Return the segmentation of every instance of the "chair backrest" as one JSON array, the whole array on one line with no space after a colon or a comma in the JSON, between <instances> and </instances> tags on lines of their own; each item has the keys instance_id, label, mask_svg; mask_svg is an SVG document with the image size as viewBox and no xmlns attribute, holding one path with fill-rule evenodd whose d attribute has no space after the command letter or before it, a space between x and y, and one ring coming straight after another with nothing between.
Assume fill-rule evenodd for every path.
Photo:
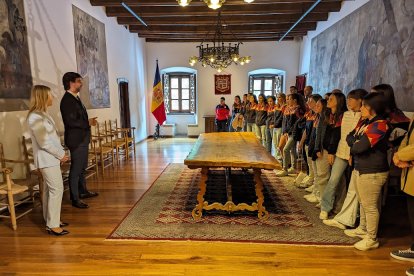
<instances>
[{"instance_id":1,"label":"chair backrest","mask_svg":"<svg viewBox=\"0 0 414 276\"><path fill-rule=\"evenodd\" d=\"M4 144L0 143L0 164L1 168L6 168L6 164L4 154L3 145Z\"/></svg>"},{"instance_id":2,"label":"chair backrest","mask_svg":"<svg viewBox=\"0 0 414 276\"><path fill-rule=\"evenodd\" d=\"M27 160L34 159L33 151L32 142L31 138L28 138L24 136L22 136L22 144L23 148L24 160ZM26 173L30 174L31 171L36 169L35 168L34 162L32 163L25 163L26 169Z\"/></svg>"}]
</instances>

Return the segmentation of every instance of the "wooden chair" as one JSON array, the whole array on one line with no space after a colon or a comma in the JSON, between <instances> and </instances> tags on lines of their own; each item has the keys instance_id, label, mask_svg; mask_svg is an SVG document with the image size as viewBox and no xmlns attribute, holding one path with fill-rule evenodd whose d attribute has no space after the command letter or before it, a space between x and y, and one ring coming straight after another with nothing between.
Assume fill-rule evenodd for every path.
<instances>
[{"instance_id":1,"label":"wooden chair","mask_svg":"<svg viewBox=\"0 0 414 276\"><path fill-rule=\"evenodd\" d=\"M98 156L94 146L92 142L92 137L89 146L88 157L88 161L86 169L86 173L85 177L86 179L92 176L96 176L98 179ZM61 165L62 174L63 180L64 182L68 180L70 169L71 164L70 159L69 160ZM63 134L62 133L61 138L62 145L68 156L70 157L70 152L66 145L65 146L64 141Z\"/></svg>"},{"instance_id":2,"label":"wooden chair","mask_svg":"<svg viewBox=\"0 0 414 276\"><path fill-rule=\"evenodd\" d=\"M36 167L35 169L34 161L32 143L31 139L24 136L22 136L22 142L24 159L25 161L26 173L30 173L30 178L37 178L38 187L40 203L42 204L43 179L41 172ZM26 175L27 180L29 177L29 175ZM35 194L35 191L33 191L33 194Z\"/></svg>"},{"instance_id":3,"label":"wooden chair","mask_svg":"<svg viewBox=\"0 0 414 276\"><path fill-rule=\"evenodd\" d=\"M105 133L109 135L112 135L113 139L113 143L116 154L117 159L118 163L122 159L122 155L124 155L125 159L128 159L128 137L126 132L124 131L118 130L111 128L111 121L109 120L110 121L105 121Z\"/></svg>"},{"instance_id":4,"label":"wooden chair","mask_svg":"<svg viewBox=\"0 0 414 276\"><path fill-rule=\"evenodd\" d=\"M131 150L134 152L134 156L136 156L136 150L135 131L136 127L124 128L119 128L118 126L117 119L113 120L108 120L108 124L110 129L115 132L123 132L122 137L126 137L126 141L128 146L126 148L126 153L127 159L129 158L129 154ZM119 138L117 139L121 139L123 138Z\"/></svg>"},{"instance_id":5,"label":"wooden chair","mask_svg":"<svg viewBox=\"0 0 414 276\"><path fill-rule=\"evenodd\" d=\"M113 134L107 134L105 128L104 124L98 123L95 127L95 135L92 135L92 141L94 149L97 155L101 166L102 174L104 173L105 168L111 165L114 167L114 162L115 158L114 149ZM108 164L104 163L108 160Z\"/></svg>"},{"instance_id":6,"label":"wooden chair","mask_svg":"<svg viewBox=\"0 0 414 276\"><path fill-rule=\"evenodd\" d=\"M88 158L88 162L86 170L87 173L85 177L86 179L92 176L96 176L98 179L99 177L98 171L99 173L98 164L98 156L99 158L98 152L97 152L95 143L91 136L91 140L89 145Z\"/></svg>"},{"instance_id":7,"label":"wooden chair","mask_svg":"<svg viewBox=\"0 0 414 276\"><path fill-rule=\"evenodd\" d=\"M26 178L17 180L12 179L11 175L14 169L5 166L8 164L29 164L33 162L33 160L17 160L5 159L4 154L3 146L0 142L0 163L1 167L0 170L3 176L3 180L0 184L0 195L4 195L7 196L7 203L0 203L0 206L7 206L10 214L8 215L0 215L0 217L7 218L11 218L12 227L15 231L17 228L17 219L25 215L34 209L30 207L30 209L17 216L16 215L15 207L27 202L34 202L34 196L33 187L38 184L38 178L33 179L31 173L26 171ZM14 195L21 195L20 199L15 200Z\"/></svg>"}]
</instances>

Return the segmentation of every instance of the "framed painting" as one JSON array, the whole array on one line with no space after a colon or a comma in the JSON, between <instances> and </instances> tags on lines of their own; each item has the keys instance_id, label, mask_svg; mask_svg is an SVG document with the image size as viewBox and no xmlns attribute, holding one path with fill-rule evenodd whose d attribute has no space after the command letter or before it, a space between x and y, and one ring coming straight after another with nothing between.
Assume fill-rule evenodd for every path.
<instances>
[{"instance_id":1,"label":"framed painting","mask_svg":"<svg viewBox=\"0 0 414 276\"><path fill-rule=\"evenodd\" d=\"M32 78L26 26L24 7L23 0L4 0L0 2L0 93L0 112L9 111L15 111L28 110L29 106L30 93L32 85Z\"/></svg>"},{"instance_id":2,"label":"framed painting","mask_svg":"<svg viewBox=\"0 0 414 276\"><path fill-rule=\"evenodd\" d=\"M72 6L74 30L76 54L78 72L83 78L84 84L80 94L81 99L87 109L91 109L106 108L110 107L110 96L108 76L107 53L106 49L105 26L104 24L75 6Z\"/></svg>"}]
</instances>

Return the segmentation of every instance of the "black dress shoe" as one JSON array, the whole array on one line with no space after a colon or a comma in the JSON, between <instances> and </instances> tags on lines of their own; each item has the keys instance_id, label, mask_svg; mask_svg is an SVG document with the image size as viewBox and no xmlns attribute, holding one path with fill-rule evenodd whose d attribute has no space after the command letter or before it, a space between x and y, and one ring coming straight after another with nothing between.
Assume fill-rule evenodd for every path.
<instances>
[{"instance_id":1,"label":"black dress shoe","mask_svg":"<svg viewBox=\"0 0 414 276\"><path fill-rule=\"evenodd\" d=\"M85 203L81 201L72 201L72 206L78 208L85 209L89 207L88 204Z\"/></svg>"},{"instance_id":2,"label":"black dress shoe","mask_svg":"<svg viewBox=\"0 0 414 276\"><path fill-rule=\"evenodd\" d=\"M69 226L69 223L64 222L60 222L60 227L64 227Z\"/></svg>"},{"instance_id":3,"label":"black dress shoe","mask_svg":"<svg viewBox=\"0 0 414 276\"><path fill-rule=\"evenodd\" d=\"M62 231L60 232L56 232L53 230L49 228L46 228L46 229L48 233L48 234L58 236L62 236L70 233L69 231L62 229Z\"/></svg>"},{"instance_id":4,"label":"black dress shoe","mask_svg":"<svg viewBox=\"0 0 414 276\"><path fill-rule=\"evenodd\" d=\"M99 193L95 192L88 191L87 193L83 194L80 195L80 198L83 199L94 197L98 196L98 194Z\"/></svg>"}]
</instances>

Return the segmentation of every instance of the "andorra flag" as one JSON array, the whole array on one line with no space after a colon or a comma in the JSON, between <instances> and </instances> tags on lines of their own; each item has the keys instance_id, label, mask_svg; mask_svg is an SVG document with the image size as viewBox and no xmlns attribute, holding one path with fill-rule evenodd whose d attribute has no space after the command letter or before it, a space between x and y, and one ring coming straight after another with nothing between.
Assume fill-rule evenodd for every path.
<instances>
[{"instance_id":1,"label":"andorra flag","mask_svg":"<svg viewBox=\"0 0 414 276\"><path fill-rule=\"evenodd\" d=\"M159 71L158 62L158 60L156 66L155 79L154 77L153 91L151 107L151 111L154 116L160 125L162 125L166 120L166 115L165 111L164 102L163 90Z\"/></svg>"}]
</instances>

